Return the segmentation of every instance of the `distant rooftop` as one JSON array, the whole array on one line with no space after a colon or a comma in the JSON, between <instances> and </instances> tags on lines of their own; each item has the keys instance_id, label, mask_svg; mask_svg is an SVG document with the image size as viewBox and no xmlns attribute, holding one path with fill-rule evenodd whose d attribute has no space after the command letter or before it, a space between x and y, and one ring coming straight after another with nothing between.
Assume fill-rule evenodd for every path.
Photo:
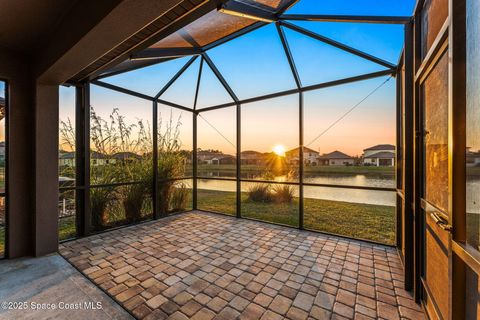
<instances>
[{"instance_id":1,"label":"distant rooftop","mask_svg":"<svg viewBox=\"0 0 480 320\"><path fill-rule=\"evenodd\" d=\"M352 157L342 152L338 151L333 151L333 152L321 155L319 158L322 159L352 159Z\"/></svg>"},{"instance_id":2,"label":"distant rooftop","mask_svg":"<svg viewBox=\"0 0 480 320\"><path fill-rule=\"evenodd\" d=\"M307 147L303 147L303 151L306 152L313 153L317 153L318 155L318 151L312 149ZM300 148L299 147L286 151L287 155L289 153L298 153Z\"/></svg>"},{"instance_id":3,"label":"distant rooftop","mask_svg":"<svg viewBox=\"0 0 480 320\"><path fill-rule=\"evenodd\" d=\"M390 150L394 151L396 149L394 145L388 144L380 144L366 149L363 150L366 151L383 150Z\"/></svg>"},{"instance_id":4,"label":"distant rooftop","mask_svg":"<svg viewBox=\"0 0 480 320\"><path fill-rule=\"evenodd\" d=\"M395 154L391 152L377 152L379 153L375 153L368 156L365 156L365 158L385 158L383 159L394 158L395 156Z\"/></svg>"}]
</instances>

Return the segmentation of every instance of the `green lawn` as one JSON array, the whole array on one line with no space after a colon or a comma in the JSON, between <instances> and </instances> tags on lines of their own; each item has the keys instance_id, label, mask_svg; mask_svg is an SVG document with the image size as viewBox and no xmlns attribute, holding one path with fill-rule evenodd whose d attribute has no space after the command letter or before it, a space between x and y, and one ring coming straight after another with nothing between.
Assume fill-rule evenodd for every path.
<instances>
[{"instance_id":1,"label":"green lawn","mask_svg":"<svg viewBox=\"0 0 480 320\"><path fill-rule=\"evenodd\" d=\"M69 216L71 217L67 217L59 219L59 239L60 241L75 237L76 235L76 231L75 216Z\"/></svg>"},{"instance_id":2,"label":"green lawn","mask_svg":"<svg viewBox=\"0 0 480 320\"><path fill-rule=\"evenodd\" d=\"M395 240L395 208L390 206L373 205L314 199L304 199L304 228L320 231L393 245ZM261 203L248 201L246 193L242 193L242 216L287 225L298 226L298 199L291 204ZM198 189L198 209L230 214L234 216L236 196L234 192L203 190Z\"/></svg>"},{"instance_id":3,"label":"green lawn","mask_svg":"<svg viewBox=\"0 0 480 320\"><path fill-rule=\"evenodd\" d=\"M306 198L304 202L304 222L305 228L320 231L393 245L395 241L395 208L390 206L372 205ZM294 200L291 204L261 203L249 201L245 192L242 195L242 216L285 225L298 226L298 199ZM236 211L236 192L230 192L198 189L198 209L235 215ZM63 240L75 237L76 230L75 217L67 217L59 220L59 239ZM0 230L0 255L4 254L5 230L2 226Z\"/></svg>"}]
</instances>

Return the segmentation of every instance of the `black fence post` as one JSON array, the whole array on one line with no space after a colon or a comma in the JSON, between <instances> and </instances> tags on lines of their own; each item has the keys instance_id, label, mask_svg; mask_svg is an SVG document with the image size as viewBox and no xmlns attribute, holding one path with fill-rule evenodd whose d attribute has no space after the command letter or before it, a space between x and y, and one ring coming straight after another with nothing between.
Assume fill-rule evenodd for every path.
<instances>
[{"instance_id":1,"label":"black fence post","mask_svg":"<svg viewBox=\"0 0 480 320\"><path fill-rule=\"evenodd\" d=\"M153 171L152 192L153 214L153 219L158 219L159 215L158 214L158 102L155 100L153 103L152 127L153 131L153 144L152 149L153 147L152 153Z\"/></svg>"},{"instance_id":2,"label":"black fence post","mask_svg":"<svg viewBox=\"0 0 480 320\"><path fill-rule=\"evenodd\" d=\"M194 111L193 116L193 143L192 158L193 180L193 197L192 195L193 202L192 204L193 210L197 210L198 206L197 205L197 164L198 164L197 159L197 121L198 113Z\"/></svg>"},{"instance_id":3,"label":"black fence post","mask_svg":"<svg viewBox=\"0 0 480 320\"><path fill-rule=\"evenodd\" d=\"M241 105L237 103L236 110L236 192L237 190L236 197L236 217L241 219Z\"/></svg>"},{"instance_id":4,"label":"black fence post","mask_svg":"<svg viewBox=\"0 0 480 320\"><path fill-rule=\"evenodd\" d=\"M75 126L75 196L76 218L77 236L87 236L91 231L90 191L90 83L83 83L76 87L76 100L75 113L76 111Z\"/></svg>"}]
</instances>

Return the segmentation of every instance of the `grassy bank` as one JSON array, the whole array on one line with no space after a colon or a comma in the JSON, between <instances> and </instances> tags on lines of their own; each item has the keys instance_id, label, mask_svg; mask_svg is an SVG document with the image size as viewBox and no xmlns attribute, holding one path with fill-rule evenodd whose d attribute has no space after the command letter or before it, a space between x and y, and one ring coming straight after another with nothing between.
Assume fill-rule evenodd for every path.
<instances>
[{"instance_id":1,"label":"grassy bank","mask_svg":"<svg viewBox=\"0 0 480 320\"><path fill-rule=\"evenodd\" d=\"M395 238L395 207L374 205L315 199L304 199L304 220L305 228L315 230L342 235L354 238L363 239L389 244L394 244ZM248 201L246 193L242 193L242 216L293 226L298 226L298 202L297 198L292 204L262 203ZM198 190L198 209L225 213L234 215L236 208L236 196L234 192L230 192L206 190Z\"/></svg>"},{"instance_id":2,"label":"grassy bank","mask_svg":"<svg viewBox=\"0 0 480 320\"><path fill-rule=\"evenodd\" d=\"M313 199L305 198L304 203L304 220L305 228L320 231L361 239L369 240L392 245L395 240L395 208L388 206L360 204L336 201ZM289 204L250 202L245 191L242 195L242 216L292 226L298 226L298 198ZM198 189L198 209L223 213L236 215L236 192L215 191ZM75 237L76 230L75 217L67 217L59 219L59 239L63 240ZM0 230L0 255L4 252L5 236L5 230L2 226Z\"/></svg>"},{"instance_id":3,"label":"grassy bank","mask_svg":"<svg viewBox=\"0 0 480 320\"><path fill-rule=\"evenodd\" d=\"M364 166L305 166L304 170L306 174L325 173L355 174L394 174L395 172L394 167L386 167ZM198 164L198 172L220 171L227 172L236 172L236 165L220 165ZM256 165L241 165L242 172L261 172L265 171L265 167Z\"/></svg>"},{"instance_id":4,"label":"grassy bank","mask_svg":"<svg viewBox=\"0 0 480 320\"><path fill-rule=\"evenodd\" d=\"M59 221L59 239L60 241L68 239L73 238L76 236L76 230L75 217L73 216L69 217L60 218Z\"/></svg>"}]
</instances>

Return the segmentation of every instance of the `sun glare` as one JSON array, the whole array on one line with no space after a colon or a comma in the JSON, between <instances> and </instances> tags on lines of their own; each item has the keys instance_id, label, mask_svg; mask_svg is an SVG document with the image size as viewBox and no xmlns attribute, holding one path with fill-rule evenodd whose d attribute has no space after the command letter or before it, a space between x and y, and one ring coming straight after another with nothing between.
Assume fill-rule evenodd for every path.
<instances>
[{"instance_id":1,"label":"sun glare","mask_svg":"<svg viewBox=\"0 0 480 320\"><path fill-rule=\"evenodd\" d=\"M285 151L286 151L284 146L280 145L276 145L273 149L273 151L276 155L280 156L284 156L285 155Z\"/></svg>"}]
</instances>

